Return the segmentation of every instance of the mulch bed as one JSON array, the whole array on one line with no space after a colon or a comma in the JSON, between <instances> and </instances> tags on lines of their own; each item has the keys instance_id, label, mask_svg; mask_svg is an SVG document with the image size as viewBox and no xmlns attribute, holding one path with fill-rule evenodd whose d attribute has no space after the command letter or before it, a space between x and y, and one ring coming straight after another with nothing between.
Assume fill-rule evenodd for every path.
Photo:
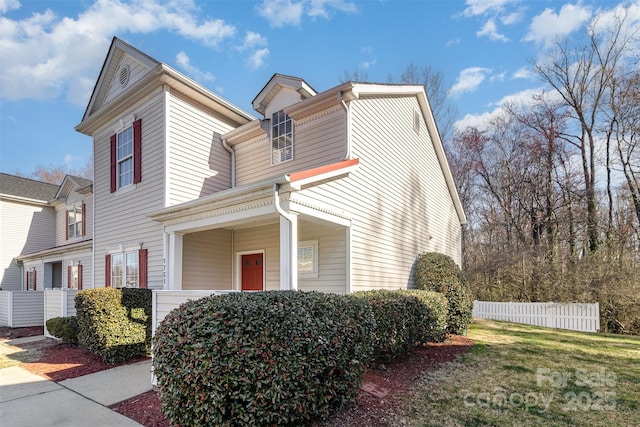
<instances>
[{"instance_id":1,"label":"mulch bed","mask_svg":"<svg viewBox=\"0 0 640 427\"><path fill-rule=\"evenodd\" d=\"M403 395L415 385L417 381L427 373L438 369L440 364L451 361L471 347L474 343L469 338L460 336L449 336L447 342L416 348L413 353L368 371L356 402L333 415L331 419L314 423L313 427L338 427L355 426L359 427L380 426L391 426ZM46 339L28 345L37 345L42 352L42 356L37 362L21 364L25 369L54 381L60 381L108 369L114 366L103 363L98 356L87 351L80 347L69 346L53 339ZM162 415L161 404L156 391L150 391L115 405L110 408L148 427L170 427L170 422ZM20 331L16 329L11 331L12 337L38 335L33 331ZM2 330L0 336L5 336L6 331ZM138 359L126 363L133 363L143 359Z\"/></svg>"}]
</instances>

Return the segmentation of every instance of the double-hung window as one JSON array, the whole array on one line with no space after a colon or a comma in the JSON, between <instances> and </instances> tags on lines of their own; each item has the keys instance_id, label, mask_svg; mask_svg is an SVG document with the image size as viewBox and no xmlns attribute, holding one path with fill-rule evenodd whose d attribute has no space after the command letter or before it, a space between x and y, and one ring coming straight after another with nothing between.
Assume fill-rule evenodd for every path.
<instances>
[{"instance_id":1,"label":"double-hung window","mask_svg":"<svg viewBox=\"0 0 640 427\"><path fill-rule=\"evenodd\" d=\"M83 224L84 204L79 202L70 207L67 211L67 239L83 236Z\"/></svg>"},{"instance_id":2,"label":"double-hung window","mask_svg":"<svg viewBox=\"0 0 640 427\"><path fill-rule=\"evenodd\" d=\"M298 254L297 263L298 273L300 278L318 278L318 240L311 240L309 241L300 241L298 244Z\"/></svg>"},{"instance_id":3,"label":"double-hung window","mask_svg":"<svg viewBox=\"0 0 640 427\"><path fill-rule=\"evenodd\" d=\"M142 140L141 119L137 119L130 126L111 135L110 144L111 157L110 162L110 192L113 193L121 189L141 182L142 178L141 168L142 168Z\"/></svg>"},{"instance_id":4,"label":"double-hung window","mask_svg":"<svg viewBox=\"0 0 640 427\"><path fill-rule=\"evenodd\" d=\"M133 184L133 127L131 126L117 134L117 181L118 189Z\"/></svg>"},{"instance_id":5,"label":"double-hung window","mask_svg":"<svg viewBox=\"0 0 640 427\"><path fill-rule=\"evenodd\" d=\"M105 268L106 272L106 286L121 288L147 288L147 249L141 249L114 253L107 255Z\"/></svg>"},{"instance_id":6,"label":"double-hung window","mask_svg":"<svg viewBox=\"0 0 640 427\"><path fill-rule=\"evenodd\" d=\"M32 268L26 271L26 290L36 290L36 284L37 272L35 268Z\"/></svg>"},{"instance_id":7,"label":"double-hung window","mask_svg":"<svg viewBox=\"0 0 640 427\"><path fill-rule=\"evenodd\" d=\"M275 164L291 160L293 159L293 123L290 117L281 110L272 115L271 132L272 154L272 164Z\"/></svg>"}]
</instances>

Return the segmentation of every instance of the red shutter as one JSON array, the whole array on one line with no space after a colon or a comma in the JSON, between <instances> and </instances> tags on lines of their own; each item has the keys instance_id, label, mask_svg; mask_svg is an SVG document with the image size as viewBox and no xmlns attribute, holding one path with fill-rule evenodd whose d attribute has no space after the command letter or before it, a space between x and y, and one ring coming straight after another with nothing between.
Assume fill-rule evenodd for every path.
<instances>
[{"instance_id":1,"label":"red shutter","mask_svg":"<svg viewBox=\"0 0 640 427\"><path fill-rule=\"evenodd\" d=\"M134 148L133 152L134 170L133 182L137 183L141 182L142 151L141 130L141 119L137 119L133 124L133 136Z\"/></svg>"},{"instance_id":2,"label":"red shutter","mask_svg":"<svg viewBox=\"0 0 640 427\"><path fill-rule=\"evenodd\" d=\"M117 147L117 138L116 134L112 134L110 141L110 182L110 192L112 193L117 190L117 151L116 153Z\"/></svg>"},{"instance_id":3,"label":"red shutter","mask_svg":"<svg viewBox=\"0 0 640 427\"><path fill-rule=\"evenodd\" d=\"M35 269L33 272L33 289L34 291L37 290L37 272Z\"/></svg>"},{"instance_id":4,"label":"red shutter","mask_svg":"<svg viewBox=\"0 0 640 427\"><path fill-rule=\"evenodd\" d=\"M148 250L146 249L139 249L139 288L147 288L148 286L147 268Z\"/></svg>"},{"instance_id":5,"label":"red shutter","mask_svg":"<svg viewBox=\"0 0 640 427\"><path fill-rule=\"evenodd\" d=\"M25 282L26 290L30 290L29 279L29 272L27 269L26 274L26 280Z\"/></svg>"},{"instance_id":6,"label":"red shutter","mask_svg":"<svg viewBox=\"0 0 640 427\"><path fill-rule=\"evenodd\" d=\"M82 203L82 236L85 236L86 234L86 204L84 203Z\"/></svg>"},{"instance_id":7,"label":"red shutter","mask_svg":"<svg viewBox=\"0 0 640 427\"><path fill-rule=\"evenodd\" d=\"M71 288L72 276L72 267L70 266L68 266L67 271L67 288Z\"/></svg>"},{"instance_id":8,"label":"red shutter","mask_svg":"<svg viewBox=\"0 0 640 427\"><path fill-rule=\"evenodd\" d=\"M106 255L105 258L105 287L111 287L111 255Z\"/></svg>"},{"instance_id":9,"label":"red shutter","mask_svg":"<svg viewBox=\"0 0 640 427\"><path fill-rule=\"evenodd\" d=\"M82 285L83 279L82 281L83 275L83 267L82 265L78 265L78 290L82 290Z\"/></svg>"},{"instance_id":10,"label":"red shutter","mask_svg":"<svg viewBox=\"0 0 640 427\"><path fill-rule=\"evenodd\" d=\"M68 240L69 238L69 210L66 210L65 216L66 214L65 225L66 223L65 232L65 240Z\"/></svg>"}]
</instances>

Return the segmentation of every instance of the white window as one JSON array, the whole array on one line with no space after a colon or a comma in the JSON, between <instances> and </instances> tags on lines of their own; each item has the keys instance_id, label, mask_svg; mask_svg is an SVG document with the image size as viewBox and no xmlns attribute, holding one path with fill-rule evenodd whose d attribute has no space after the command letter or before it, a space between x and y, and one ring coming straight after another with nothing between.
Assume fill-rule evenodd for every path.
<instances>
[{"instance_id":1,"label":"white window","mask_svg":"<svg viewBox=\"0 0 640 427\"><path fill-rule=\"evenodd\" d=\"M131 251L133 252L128 252L111 255L111 286L117 288L126 287L131 288L135 288L139 287L139 266L138 251Z\"/></svg>"},{"instance_id":2,"label":"white window","mask_svg":"<svg viewBox=\"0 0 640 427\"><path fill-rule=\"evenodd\" d=\"M83 203L79 202L70 207L68 210L67 224L68 236L69 239L82 236L82 222L83 214L82 209Z\"/></svg>"},{"instance_id":3,"label":"white window","mask_svg":"<svg viewBox=\"0 0 640 427\"><path fill-rule=\"evenodd\" d=\"M298 274L300 278L318 278L318 240L312 240L310 241L300 241L298 244Z\"/></svg>"},{"instance_id":4,"label":"white window","mask_svg":"<svg viewBox=\"0 0 640 427\"><path fill-rule=\"evenodd\" d=\"M134 143L133 127L131 126L117 134L117 177L118 189L133 184L133 170L134 166L133 161L133 141Z\"/></svg>"},{"instance_id":5,"label":"white window","mask_svg":"<svg viewBox=\"0 0 640 427\"><path fill-rule=\"evenodd\" d=\"M281 110L272 115L271 131L272 151L272 164L275 164L291 160L293 159L293 123L290 117Z\"/></svg>"}]
</instances>

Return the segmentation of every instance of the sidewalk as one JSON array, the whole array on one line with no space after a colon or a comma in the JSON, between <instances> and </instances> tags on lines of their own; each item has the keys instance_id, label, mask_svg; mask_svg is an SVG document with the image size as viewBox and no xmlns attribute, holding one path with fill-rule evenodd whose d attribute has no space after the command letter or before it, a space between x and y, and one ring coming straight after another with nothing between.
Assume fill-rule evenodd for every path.
<instances>
[{"instance_id":1,"label":"sidewalk","mask_svg":"<svg viewBox=\"0 0 640 427\"><path fill-rule=\"evenodd\" d=\"M150 372L151 361L138 362L55 383L17 366L0 369L0 426L18 426L22 427L33 426L88 426L96 427L109 426L141 426L138 423L108 408L109 406L143 393L152 389ZM0 342L0 353L9 354L16 351L13 346L38 339L38 337L30 337Z\"/></svg>"}]
</instances>

